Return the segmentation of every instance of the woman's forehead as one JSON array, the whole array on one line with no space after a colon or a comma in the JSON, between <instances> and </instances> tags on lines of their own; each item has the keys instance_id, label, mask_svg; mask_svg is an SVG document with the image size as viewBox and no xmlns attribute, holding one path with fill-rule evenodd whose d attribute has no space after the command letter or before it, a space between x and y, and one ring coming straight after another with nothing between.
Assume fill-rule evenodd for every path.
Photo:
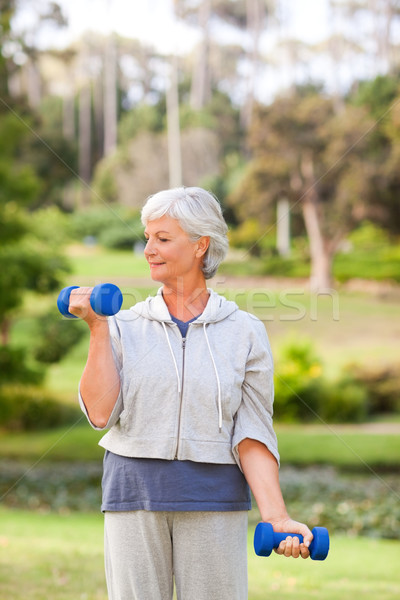
<instances>
[{"instance_id":1,"label":"woman's forehead","mask_svg":"<svg viewBox=\"0 0 400 600\"><path fill-rule=\"evenodd\" d=\"M146 223L145 233L156 235L162 233L175 234L183 232L183 230L178 220L167 215L164 215L163 217L149 221Z\"/></svg>"}]
</instances>

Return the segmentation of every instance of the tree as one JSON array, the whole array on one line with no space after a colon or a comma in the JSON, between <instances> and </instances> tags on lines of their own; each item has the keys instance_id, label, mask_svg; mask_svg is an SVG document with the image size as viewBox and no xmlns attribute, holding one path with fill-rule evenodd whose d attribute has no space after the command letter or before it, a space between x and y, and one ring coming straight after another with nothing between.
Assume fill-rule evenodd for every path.
<instances>
[{"instance_id":1,"label":"tree","mask_svg":"<svg viewBox=\"0 0 400 600\"><path fill-rule=\"evenodd\" d=\"M0 270L0 324L2 344L8 344L11 317L22 304L27 290L39 293L47 293L56 289L60 286L63 274L68 268L66 260L62 257L59 241L53 238L53 244L49 243L47 229L47 240L42 229L39 220L24 210L34 203L40 191L41 183L31 166L25 164L18 156L26 131L25 126L12 114L0 114L0 237L2 241L0 249L0 262L5 267Z\"/></svg>"},{"instance_id":2,"label":"tree","mask_svg":"<svg viewBox=\"0 0 400 600\"><path fill-rule=\"evenodd\" d=\"M258 216L266 227L272 221L274 204L284 195L291 201L292 209L300 208L308 237L311 263L310 287L314 290L329 289L332 285L332 260L344 236L355 225L366 194L368 166L368 155L370 140L367 134L374 124L363 108L349 106L340 114L336 113L332 100L315 93L302 95L299 91L295 96L279 99L269 107L258 107L250 133L249 144L253 154L240 185L229 199L236 206L242 216Z\"/></svg>"},{"instance_id":3,"label":"tree","mask_svg":"<svg viewBox=\"0 0 400 600\"><path fill-rule=\"evenodd\" d=\"M40 193L43 184L30 163L29 147L31 143L31 129L35 116L22 99L17 102L8 95L8 87L4 86L0 106L0 240L0 260L3 267L0 271L0 321L1 341L3 345L8 344L11 318L15 310L21 306L27 290L42 293L57 289L61 282L62 274L68 267L60 252L60 248L56 241L51 245L46 242L46 237L37 219L27 212L35 203ZM0 77L1 85L8 81L8 74L13 71L12 57L4 58L4 46L10 38L10 23L14 8L14 2L4 2L2 6L0 38Z\"/></svg>"},{"instance_id":4,"label":"tree","mask_svg":"<svg viewBox=\"0 0 400 600\"><path fill-rule=\"evenodd\" d=\"M400 185L400 87L397 77L387 75L377 77L371 81L365 81L360 84L357 91L350 99L356 106L365 107L374 120L376 125L371 133L373 137L373 163L369 165L368 182L365 191L364 202L360 217L371 220L380 225L393 234L400 234L400 207L399 203Z\"/></svg>"}]
</instances>

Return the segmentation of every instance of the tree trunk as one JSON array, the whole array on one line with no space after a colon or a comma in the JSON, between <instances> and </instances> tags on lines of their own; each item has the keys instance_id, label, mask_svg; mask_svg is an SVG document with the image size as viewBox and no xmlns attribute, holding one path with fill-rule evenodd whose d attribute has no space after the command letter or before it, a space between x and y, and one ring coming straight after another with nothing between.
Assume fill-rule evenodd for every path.
<instances>
[{"instance_id":1,"label":"tree trunk","mask_svg":"<svg viewBox=\"0 0 400 600\"><path fill-rule=\"evenodd\" d=\"M41 81L39 67L32 56L28 61L26 68L27 74L27 93L29 106L33 108L37 108L40 104L41 100Z\"/></svg>"},{"instance_id":2,"label":"tree trunk","mask_svg":"<svg viewBox=\"0 0 400 600\"><path fill-rule=\"evenodd\" d=\"M169 184L171 188L182 186L182 170L181 147L180 133L179 110L178 81L177 83L177 59L173 55L170 65L170 80L167 84L166 106L167 110L168 149L169 173Z\"/></svg>"},{"instance_id":3,"label":"tree trunk","mask_svg":"<svg viewBox=\"0 0 400 600\"><path fill-rule=\"evenodd\" d=\"M79 100L79 174L81 182L81 203L84 205L88 203L89 193L89 185L91 177L91 90L90 83L88 82L80 89Z\"/></svg>"},{"instance_id":4,"label":"tree trunk","mask_svg":"<svg viewBox=\"0 0 400 600\"><path fill-rule=\"evenodd\" d=\"M303 216L309 241L310 255L311 262L310 285L311 291L316 292L327 290L332 288L332 254L328 249L328 245L324 239L321 230L316 202L311 199L304 199L302 203L302 208Z\"/></svg>"},{"instance_id":5,"label":"tree trunk","mask_svg":"<svg viewBox=\"0 0 400 600\"><path fill-rule=\"evenodd\" d=\"M247 130L251 123L255 98L255 91L257 80L260 52L259 45L262 25L265 15L259 0L246 0L247 30L251 39L251 48L247 54L248 68L246 97L241 110L241 123Z\"/></svg>"},{"instance_id":6,"label":"tree trunk","mask_svg":"<svg viewBox=\"0 0 400 600\"><path fill-rule=\"evenodd\" d=\"M202 31L202 38L194 62L190 100L190 106L195 110L201 110L209 99L210 95L209 68L209 33L208 28L211 9L211 0L204 0L199 4L198 15L199 24Z\"/></svg>"},{"instance_id":7,"label":"tree trunk","mask_svg":"<svg viewBox=\"0 0 400 600\"><path fill-rule=\"evenodd\" d=\"M72 141L75 139L75 112L74 95L68 91L63 97L63 134L66 139Z\"/></svg>"},{"instance_id":8,"label":"tree trunk","mask_svg":"<svg viewBox=\"0 0 400 600\"><path fill-rule=\"evenodd\" d=\"M278 200L277 207L277 238L276 242L278 253L282 256L287 258L290 254L290 213L289 202L286 198L282 198Z\"/></svg>"},{"instance_id":9,"label":"tree trunk","mask_svg":"<svg viewBox=\"0 0 400 600\"><path fill-rule=\"evenodd\" d=\"M332 270L333 248L324 237L321 225L318 203L318 197L317 182L315 178L313 158L308 152L303 154L300 167L303 181L303 187L302 202L301 202L303 217L309 242L311 266L310 281L310 288L312 292L317 292L327 290L332 288Z\"/></svg>"},{"instance_id":10,"label":"tree trunk","mask_svg":"<svg viewBox=\"0 0 400 600\"><path fill-rule=\"evenodd\" d=\"M104 156L107 156L115 151L117 144L117 52L116 43L114 35L110 35L107 42L105 60L104 102Z\"/></svg>"}]
</instances>

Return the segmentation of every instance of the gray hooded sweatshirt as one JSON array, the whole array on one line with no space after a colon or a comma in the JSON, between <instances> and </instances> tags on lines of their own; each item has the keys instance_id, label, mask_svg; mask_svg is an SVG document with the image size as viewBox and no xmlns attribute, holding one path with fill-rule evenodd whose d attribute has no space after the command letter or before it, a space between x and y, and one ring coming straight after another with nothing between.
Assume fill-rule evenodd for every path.
<instances>
[{"instance_id":1,"label":"gray hooded sweatshirt","mask_svg":"<svg viewBox=\"0 0 400 600\"><path fill-rule=\"evenodd\" d=\"M244 438L251 438L264 443L279 462L276 436L272 424L273 402L273 364L270 347L264 325L258 318L239 309L235 303L227 300L212 290L205 310L189 327L186 338L182 339L178 326L172 321L160 289L155 297L150 297L108 319L114 358L120 376L121 390L105 429L110 429L98 444L113 453L128 457L188 460L202 463L240 464L237 446ZM84 403L80 397L81 407L90 422Z\"/></svg>"}]
</instances>

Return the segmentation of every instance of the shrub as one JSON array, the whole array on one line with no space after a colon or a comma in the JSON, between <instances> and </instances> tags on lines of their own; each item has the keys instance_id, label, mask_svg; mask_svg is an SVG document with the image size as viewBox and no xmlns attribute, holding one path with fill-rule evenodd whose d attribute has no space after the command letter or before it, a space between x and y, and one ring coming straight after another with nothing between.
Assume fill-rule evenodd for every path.
<instances>
[{"instance_id":1,"label":"shrub","mask_svg":"<svg viewBox=\"0 0 400 600\"><path fill-rule=\"evenodd\" d=\"M108 209L100 208L89 209L75 214L72 218L72 230L75 237L80 240L87 238L93 238L101 244L109 248L118 249L132 249L133 244L139 239L143 239L143 227L141 223L139 213L117 207L112 212Z\"/></svg>"},{"instance_id":2,"label":"shrub","mask_svg":"<svg viewBox=\"0 0 400 600\"><path fill-rule=\"evenodd\" d=\"M67 322L60 318L59 312L51 312L41 318L38 322L38 329L37 342L33 352L35 359L42 363L49 364L59 362L81 338L85 334L86 330L81 321L69 320Z\"/></svg>"},{"instance_id":3,"label":"shrub","mask_svg":"<svg viewBox=\"0 0 400 600\"><path fill-rule=\"evenodd\" d=\"M351 374L357 384L364 387L368 392L370 403L370 410L371 414L391 413L400 411L400 370L398 365L389 365L372 368L370 367L366 368L361 366L354 365L350 365L346 368L346 372Z\"/></svg>"},{"instance_id":4,"label":"shrub","mask_svg":"<svg viewBox=\"0 0 400 600\"><path fill-rule=\"evenodd\" d=\"M0 385L7 383L22 382L26 384L38 384L43 380L44 376L43 370L29 366L28 367L25 348L12 348L8 346L0 346Z\"/></svg>"},{"instance_id":5,"label":"shrub","mask_svg":"<svg viewBox=\"0 0 400 600\"><path fill-rule=\"evenodd\" d=\"M368 387L350 373L346 372L336 381L329 381L324 377L322 363L317 357L310 343L306 341L290 343L284 347L278 360L275 375L275 417L281 421L315 421L320 420L328 422L360 422L366 419L370 413L370 396Z\"/></svg>"},{"instance_id":6,"label":"shrub","mask_svg":"<svg viewBox=\"0 0 400 600\"><path fill-rule=\"evenodd\" d=\"M322 370L321 362L316 356L309 341L289 343L283 348L275 370L275 414L278 419L284 421L307 420L313 420L318 409L323 381L321 376Z\"/></svg>"},{"instance_id":7,"label":"shrub","mask_svg":"<svg viewBox=\"0 0 400 600\"><path fill-rule=\"evenodd\" d=\"M344 376L336 382L324 386L324 392L319 404L319 414L324 421L331 422L361 422L365 421L369 414L369 397L366 388L350 377Z\"/></svg>"},{"instance_id":8,"label":"shrub","mask_svg":"<svg viewBox=\"0 0 400 600\"><path fill-rule=\"evenodd\" d=\"M125 222L117 223L107 229L102 231L98 239L99 243L104 246L111 249L127 249L131 250L136 242L144 239L143 234L143 227L138 219L132 219Z\"/></svg>"},{"instance_id":9,"label":"shrub","mask_svg":"<svg viewBox=\"0 0 400 600\"><path fill-rule=\"evenodd\" d=\"M78 406L70 406L59 402L42 389L43 388L9 384L0 387L0 428L10 430L36 430L49 428L71 423L79 418L80 412Z\"/></svg>"}]
</instances>

